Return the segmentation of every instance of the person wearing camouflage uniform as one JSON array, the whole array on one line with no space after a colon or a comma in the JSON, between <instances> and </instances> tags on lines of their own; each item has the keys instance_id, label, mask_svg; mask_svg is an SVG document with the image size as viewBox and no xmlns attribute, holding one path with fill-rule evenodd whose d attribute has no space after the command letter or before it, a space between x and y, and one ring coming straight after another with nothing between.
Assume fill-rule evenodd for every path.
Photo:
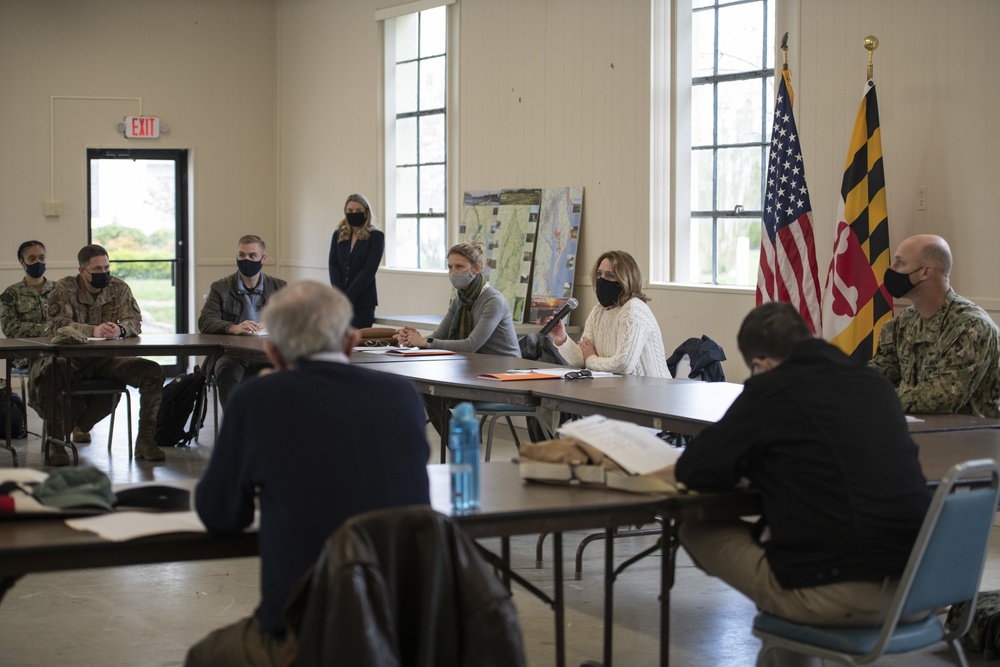
<instances>
[{"instance_id":1,"label":"person wearing camouflage uniform","mask_svg":"<svg viewBox=\"0 0 1000 667\"><path fill-rule=\"evenodd\" d=\"M45 246L40 241L32 240L21 244L18 249L17 258L25 272L25 277L20 281L7 287L0 296L0 327L7 338L24 338L45 336L50 335L46 319L48 300L53 284L44 277L45 267ZM11 362L13 368L24 369L28 367L28 359L15 359Z\"/></svg>"},{"instance_id":2,"label":"person wearing camouflage uniform","mask_svg":"<svg viewBox=\"0 0 1000 667\"><path fill-rule=\"evenodd\" d=\"M869 365L884 374L895 386L904 411L908 413L933 413L968 414L997 419L1000 415L1000 330L984 310L951 290L949 277L952 264L951 252L945 240L935 235L921 235L907 238L901 243L885 276L885 287L893 298L908 297L912 303L902 314L889 320L881 330L877 352Z\"/></svg>"},{"instance_id":3,"label":"person wearing camouflage uniform","mask_svg":"<svg viewBox=\"0 0 1000 667\"><path fill-rule=\"evenodd\" d=\"M156 362L136 357L45 359L32 364L30 374L32 385L30 402L45 420L46 432L62 435L65 431L61 389L66 377L66 365L68 360L70 381L98 378L119 381L140 389L139 427L135 450L135 458L156 461L166 458L163 452L153 441L158 409L161 403L164 379L161 367ZM107 251L99 245L87 245L78 253L79 275L64 278L56 282L49 297L48 322L51 332L56 333L63 327L69 327L87 336L109 339L138 336L141 332L141 313L129 287L124 281L111 276ZM86 432L113 410L114 404L107 396L88 396L75 399L71 405L73 424L81 431ZM46 446L49 465L64 465L69 463L68 455L62 447L51 442Z\"/></svg>"}]
</instances>

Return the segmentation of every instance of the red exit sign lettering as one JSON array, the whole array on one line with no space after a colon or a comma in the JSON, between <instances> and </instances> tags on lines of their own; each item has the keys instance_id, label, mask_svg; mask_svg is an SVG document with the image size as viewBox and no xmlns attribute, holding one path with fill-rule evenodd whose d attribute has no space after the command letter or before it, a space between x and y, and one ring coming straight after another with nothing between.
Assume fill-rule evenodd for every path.
<instances>
[{"instance_id":1,"label":"red exit sign lettering","mask_svg":"<svg viewBox=\"0 0 1000 667\"><path fill-rule=\"evenodd\" d=\"M155 117L133 116L125 116L125 137L130 138L151 139L160 137L160 123L159 118Z\"/></svg>"}]
</instances>

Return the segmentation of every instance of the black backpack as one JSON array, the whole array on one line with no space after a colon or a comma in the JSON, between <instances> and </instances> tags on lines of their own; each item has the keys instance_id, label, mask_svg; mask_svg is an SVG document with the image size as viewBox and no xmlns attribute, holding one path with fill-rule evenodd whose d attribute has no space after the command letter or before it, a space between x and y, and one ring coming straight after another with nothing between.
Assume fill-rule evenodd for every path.
<instances>
[{"instance_id":1,"label":"black backpack","mask_svg":"<svg viewBox=\"0 0 1000 667\"><path fill-rule=\"evenodd\" d=\"M10 397L11 401L11 438L20 439L27 437L26 425L24 419L24 406L20 396L12 392ZM6 403L2 388L0 391L0 439L6 438Z\"/></svg>"},{"instance_id":2,"label":"black backpack","mask_svg":"<svg viewBox=\"0 0 1000 667\"><path fill-rule=\"evenodd\" d=\"M186 445L197 436L201 425L199 410L204 404L206 377L196 366L194 372L177 376L163 388L162 401L158 412L154 440L158 446L165 447Z\"/></svg>"}]
</instances>

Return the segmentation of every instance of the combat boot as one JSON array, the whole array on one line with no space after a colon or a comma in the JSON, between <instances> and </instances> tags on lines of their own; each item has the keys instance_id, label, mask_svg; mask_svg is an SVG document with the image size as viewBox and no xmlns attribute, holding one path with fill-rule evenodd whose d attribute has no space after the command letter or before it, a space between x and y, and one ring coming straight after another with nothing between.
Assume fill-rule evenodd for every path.
<instances>
[{"instance_id":1,"label":"combat boot","mask_svg":"<svg viewBox=\"0 0 1000 667\"><path fill-rule=\"evenodd\" d=\"M155 420L145 419L140 416L138 432L135 448L135 458L150 461L160 461L165 460L165 453L155 443L153 435L155 428Z\"/></svg>"},{"instance_id":2,"label":"combat boot","mask_svg":"<svg viewBox=\"0 0 1000 667\"><path fill-rule=\"evenodd\" d=\"M70 464L70 457L63 446L49 442L47 445L47 465L52 466L65 466Z\"/></svg>"}]
</instances>

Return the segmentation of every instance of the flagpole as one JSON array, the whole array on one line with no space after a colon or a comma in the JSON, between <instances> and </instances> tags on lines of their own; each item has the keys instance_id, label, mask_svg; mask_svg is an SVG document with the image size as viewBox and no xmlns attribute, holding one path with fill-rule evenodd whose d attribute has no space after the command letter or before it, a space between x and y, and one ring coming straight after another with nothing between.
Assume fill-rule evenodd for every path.
<instances>
[{"instance_id":1,"label":"flagpole","mask_svg":"<svg viewBox=\"0 0 1000 667\"><path fill-rule=\"evenodd\" d=\"M865 49L868 50L868 55L867 78L869 80L873 79L873 54L880 44L878 38L873 35L868 35L864 40L863 44Z\"/></svg>"},{"instance_id":2,"label":"flagpole","mask_svg":"<svg viewBox=\"0 0 1000 667\"><path fill-rule=\"evenodd\" d=\"M785 32L782 38L780 47L783 52L783 63L782 70L788 70L788 44L787 44L789 33Z\"/></svg>"}]
</instances>

